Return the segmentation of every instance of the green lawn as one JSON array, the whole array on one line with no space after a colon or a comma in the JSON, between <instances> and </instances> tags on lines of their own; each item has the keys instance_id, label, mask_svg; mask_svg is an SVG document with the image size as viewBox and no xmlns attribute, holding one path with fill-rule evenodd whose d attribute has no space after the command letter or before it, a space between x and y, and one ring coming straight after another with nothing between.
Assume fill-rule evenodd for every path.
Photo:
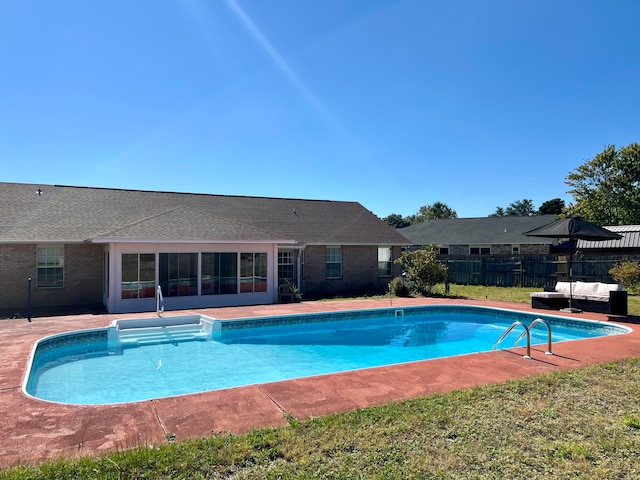
<instances>
[{"instance_id":1,"label":"green lawn","mask_svg":"<svg viewBox=\"0 0 640 480\"><path fill-rule=\"evenodd\" d=\"M223 478L246 479L356 479L399 479L420 478L463 479L640 479L640 359L547 374L502 384L476 388L318 418L304 422L291 421L287 427L257 430L247 435L207 438L117 453L100 458L58 462L1 471L0 479L205 479Z\"/></svg>"},{"instance_id":2,"label":"green lawn","mask_svg":"<svg viewBox=\"0 0 640 480\"><path fill-rule=\"evenodd\" d=\"M521 303L531 303L530 292L535 291L530 288L510 287L492 287L480 286L458 285L450 285L449 291L449 295L470 298L485 299ZM640 316L640 296L636 295L629 295L628 300L628 314ZM443 294L445 290L444 285L436 285L434 292L438 294Z\"/></svg>"}]
</instances>

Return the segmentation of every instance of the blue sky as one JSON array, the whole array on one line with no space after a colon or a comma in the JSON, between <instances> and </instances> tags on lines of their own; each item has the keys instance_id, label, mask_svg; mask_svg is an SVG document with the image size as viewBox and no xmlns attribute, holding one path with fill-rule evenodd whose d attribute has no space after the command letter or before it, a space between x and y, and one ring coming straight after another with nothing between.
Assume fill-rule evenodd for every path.
<instances>
[{"instance_id":1,"label":"blue sky","mask_svg":"<svg viewBox=\"0 0 640 480\"><path fill-rule=\"evenodd\" d=\"M535 206L556 196L571 202L565 176L611 144L623 147L640 139L640 3L635 0L173 0L0 0L0 181L355 201L382 217L391 213L414 214L420 206L444 201L462 217L484 217L518 199L531 198Z\"/></svg>"}]
</instances>

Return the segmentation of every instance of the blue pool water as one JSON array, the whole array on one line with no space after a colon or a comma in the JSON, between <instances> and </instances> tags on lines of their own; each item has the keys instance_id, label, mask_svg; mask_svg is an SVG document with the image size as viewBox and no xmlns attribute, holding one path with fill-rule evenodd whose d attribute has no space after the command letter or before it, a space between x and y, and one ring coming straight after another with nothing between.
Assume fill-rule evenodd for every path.
<instances>
[{"instance_id":1,"label":"blue pool water","mask_svg":"<svg viewBox=\"0 0 640 480\"><path fill-rule=\"evenodd\" d=\"M545 316L482 307L430 306L221 321L208 338L178 341L164 337L146 345L134 346L123 345L115 349L109 343L106 329L76 332L41 340L35 349L25 390L28 394L44 400L74 404L104 404L128 402L360 369L492 350L495 342L515 320L528 325L536 318L542 318L552 326L554 342L625 333L629 329L608 323L583 321L563 317ZM532 344L547 344L547 328L541 325L532 330ZM516 328L497 348L511 348L524 329Z\"/></svg>"}]
</instances>

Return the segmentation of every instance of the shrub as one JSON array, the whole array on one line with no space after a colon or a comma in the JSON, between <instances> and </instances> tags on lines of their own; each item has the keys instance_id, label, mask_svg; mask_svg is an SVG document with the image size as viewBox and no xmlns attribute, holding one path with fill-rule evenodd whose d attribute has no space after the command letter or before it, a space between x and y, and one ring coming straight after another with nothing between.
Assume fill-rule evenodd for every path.
<instances>
[{"instance_id":1,"label":"shrub","mask_svg":"<svg viewBox=\"0 0 640 480\"><path fill-rule=\"evenodd\" d=\"M401 264L406 274L406 278L412 290L420 294L429 295L435 285L446 281L448 272L447 266L437 260L436 246L432 245L421 249L409 252L403 252L401 257L394 262Z\"/></svg>"},{"instance_id":2,"label":"shrub","mask_svg":"<svg viewBox=\"0 0 640 480\"><path fill-rule=\"evenodd\" d=\"M410 291L408 286L406 285L401 277L394 277L390 284L390 293L395 296L400 297L406 297L410 296Z\"/></svg>"},{"instance_id":3,"label":"shrub","mask_svg":"<svg viewBox=\"0 0 640 480\"><path fill-rule=\"evenodd\" d=\"M609 274L613 277L615 281L622 284L627 290L637 292L640 288L640 263L633 261L624 261L617 264L609 270Z\"/></svg>"}]
</instances>

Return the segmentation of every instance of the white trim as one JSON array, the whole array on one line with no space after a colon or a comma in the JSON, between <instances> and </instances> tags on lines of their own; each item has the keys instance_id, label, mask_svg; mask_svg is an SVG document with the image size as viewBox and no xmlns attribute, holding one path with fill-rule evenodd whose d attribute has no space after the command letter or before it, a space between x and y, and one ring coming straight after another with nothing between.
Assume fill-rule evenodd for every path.
<instances>
[{"instance_id":1,"label":"white trim","mask_svg":"<svg viewBox=\"0 0 640 480\"><path fill-rule=\"evenodd\" d=\"M388 245L392 247L397 246L404 247L413 246L414 244L410 242L404 243L387 243L383 242L373 243L368 243L357 242L353 243L340 243L340 246L371 246ZM308 246L334 246L335 242L328 243L324 242L310 242L304 244L301 248Z\"/></svg>"},{"instance_id":2,"label":"white trim","mask_svg":"<svg viewBox=\"0 0 640 480\"><path fill-rule=\"evenodd\" d=\"M201 274L201 252L210 252L213 244L217 252L250 253L267 253L267 288L266 292L242 293L223 295L200 295L200 280L198 284L198 295L179 297L163 297L166 310L205 308L228 306L237 306L274 303L277 299L277 244L251 243L229 243L223 244L201 243L149 243L129 242L127 243L109 243L109 292L107 308L109 313L155 312L155 298L127 299L122 299L121 287L122 267L122 254L131 253L140 253L155 254L157 260L160 253L198 253L198 279ZM156 286L159 283L157 266L156 262Z\"/></svg>"},{"instance_id":3,"label":"white trim","mask_svg":"<svg viewBox=\"0 0 640 480\"><path fill-rule=\"evenodd\" d=\"M129 239L121 238L116 238L104 237L106 238L95 239L91 239L89 243L129 244L127 243L144 244L196 244L203 245L214 244L218 245L223 244L274 244L295 244L295 240L231 240L210 240L198 239L194 240L176 239L149 239L133 238Z\"/></svg>"}]
</instances>

